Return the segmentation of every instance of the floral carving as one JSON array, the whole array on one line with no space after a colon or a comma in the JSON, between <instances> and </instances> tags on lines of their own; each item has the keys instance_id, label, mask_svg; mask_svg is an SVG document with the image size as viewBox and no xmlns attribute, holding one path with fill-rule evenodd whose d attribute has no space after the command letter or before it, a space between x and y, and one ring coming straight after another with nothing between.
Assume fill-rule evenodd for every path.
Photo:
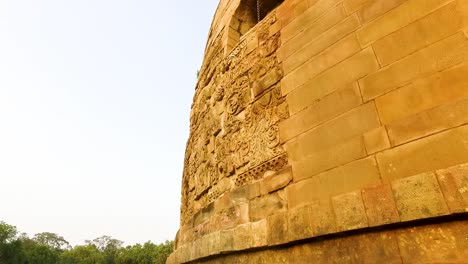
<instances>
[{"instance_id":1,"label":"floral carving","mask_svg":"<svg viewBox=\"0 0 468 264\"><path fill-rule=\"evenodd\" d=\"M279 34L268 35L268 26L275 22L274 16L270 16L260 24L256 34L244 39L226 56L221 52L209 50L201 71L192 107L190 135L187 145L183 185L182 221L187 224L193 215L235 186L240 186L257 179L267 170L277 170L286 164L285 151L279 140L278 123L288 117L288 110L280 89L279 84L272 83L259 94L254 95L252 88L253 84L272 71L278 72L278 76L282 76L281 68L275 53L279 43ZM246 54L247 44L253 37L258 38L259 46ZM222 50L221 42L215 39L213 47Z\"/></svg>"}]
</instances>

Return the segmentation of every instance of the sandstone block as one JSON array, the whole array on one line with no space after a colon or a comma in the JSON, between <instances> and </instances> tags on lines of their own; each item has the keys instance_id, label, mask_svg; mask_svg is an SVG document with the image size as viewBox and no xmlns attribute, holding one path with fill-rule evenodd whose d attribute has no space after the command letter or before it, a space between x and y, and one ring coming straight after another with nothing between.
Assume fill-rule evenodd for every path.
<instances>
[{"instance_id":1,"label":"sandstone block","mask_svg":"<svg viewBox=\"0 0 468 264\"><path fill-rule=\"evenodd\" d=\"M292 181L292 172L291 167L287 167L277 172L272 175L265 177L261 183L261 193L263 194L267 194L276 191L285 187Z\"/></svg>"},{"instance_id":2,"label":"sandstone block","mask_svg":"<svg viewBox=\"0 0 468 264\"><path fill-rule=\"evenodd\" d=\"M258 37L255 35L250 37L247 43L245 54L249 54L257 48L259 44Z\"/></svg>"},{"instance_id":3,"label":"sandstone block","mask_svg":"<svg viewBox=\"0 0 468 264\"><path fill-rule=\"evenodd\" d=\"M314 201L308 206L309 210L311 224L312 236L320 236L333 233L337 231L337 228L332 206L329 199L325 200L318 200Z\"/></svg>"},{"instance_id":4,"label":"sandstone block","mask_svg":"<svg viewBox=\"0 0 468 264\"><path fill-rule=\"evenodd\" d=\"M364 204L366 210L367 218L371 227L394 223L399 222L400 220L396 207L391 186L388 184L384 184L376 186L362 189L362 196Z\"/></svg>"},{"instance_id":5,"label":"sandstone block","mask_svg":"<svg viewBox=\"0 0 468 264\"><path fill-rule=\"evenodd\" d=\"M309 43L314 40L318 37L323 33L331 28L343 19L345 18L344 11L342 7L338 7L331 10L303 32L297 35L278 49L278 57L283 61L291 55L295 53L300 50Z\"/></svg>"},{"instance_id":6,"label":"sandstone block","mask_svg":"<svg viewBox=\"0 0 468 264\"><path fill-rule=\"evenodd\" d=\"M281 80L282 76L281 72L275 69L273 69L267 73L262 77L258 80L253 83L252 87L252 91L253 97L257 97L258 96L268 89Z\"/></svg>"},{"instance_id":7,"label":"sandstone block","mask_svg":"<svg viewBox=\"0 0 468 264\"><path fill-rule=\"evenodd\" d=\"M366 132L375 128L380 127L378 116L375 107L373 103L369 103L358 107L303 134L299 136L293 141L287 143L286 146L290 161L299 161L312 154L326 150L343 142L349 141L353 138L361 135Z\"/></svg>"},{"instance_id":8,"label":"sandstone block","mask_svg":"<svg viewBox=\"0 0 468 264\"><path fill-rule=\"evenodd\" d=\"M312 153L308 153L307 156L298 161L291 161L293 172L295 178L300 179L309 178L317 174L361 158L365 157L366 153L362 136L357 136L343 142L337 142L335 146L323 149L319 149ZM313 152L313 149L308 150Z\"/></svg>"},{"instance_id":9,"label":"sandstone block","mask_svg":"<svg viewBox=\"0 0 468 264\"><path fill-rule=\"evenodd\" d=\"M387 132L385 127L380 127L363 134L367 154L373 154L389 148L391 147L388 137Z\"/></svg>"},{"instance_id":10,"label":"sandstone block","mask_svg":"<svg viewBox=\"0 0 468 264\"><path fill-rule=\"evenodd\" d=\"M295 68L291 67L286 60L283 65L284 69L287 74L282 80L281 85L283 90L291 91L309 81L322 72L326 70L360 51L361 49L355 34L352 34L328 48L319 54L312 58L311 58L301 65Z\"/></svg>"},{"instance_id":11,"label":"sandstone block","mask_svg":"<svg viewBox=\"0 0 468 264\"><path fill-rule=\"evenodd\" d=\"M468 97L468 81L466 77L468 73L468 63L463 64L432 75L428 77L417 80L410 84L379 97L375 101L381 120L384 124L388 124L428 109L460 99Z\"/></svg>"},{"instance_id":12,"label":"sandstone block","mask_svg":"<svg viewBox=\"0 0 468 264\"><path fill-rule=\"evenodd\" d=\"M276 11L277 12L277 16L283 27L290 23L295 17L294 14L293 10L295 5L290 2L285 1L285 2L278 7Z\"/></svg>"},{"instance_id":13,"label":"sandstone block","mask_svg":"<svg viewBox=\"0 0 468 264\"><path fill-rule=\"evenodd\" d=\"M359 38L364 47L379 39L407 25L416 20L425 16L434 10L451 1L449 0L409 0L396 8L386 13L372 22L364 26L358 33Z\"/></svg>"},{"instance_id":14,"label":"sandstone block","mask_svg":"<svg viewBox=\"0 0 468 264\"><path fill-rule=\"evenodd\" d=\"M348 14L351 13L353 13L360 9L363 6L369 2L371 1L369 0L344 0L344 6Z\"/></svg>"},{"instance_id":15,"label":"sandstone block","mask_svg":"<svg viewBox=\"0 0 468 264\"><path fill-rule=\"evenodd\" d=\"M326 259L324 252L330 248L325 248L325 242L320 243L315 243L301 244L293 247L290 252L290 263L294 263L305 264L309 263L320 264L326 264L330 263L330 259Z\"/></svg>"},{"instance_id":16,"label":"sandstone block","mask_svg":"<svg viewBox=\"0 0 468 264\"><path fill-rule=\"evenodd\" d=\"M268 229L267 236L268 244L269 246L282 244L288 242L288 216L286 212L282 212L284 213L279 213L268 217L267 222L268 220Z\"/></svg>"},{"instance_id":17,"label":"sandstone block","mask_svg":"<svg viewBox=\"0 0 468 264\"><path fill-rule=\"evenodd\" d=\"M339 238L335 243L331 243L330 248L326 249L328 262L324 263L379 263L385 263L400 264L402 263L400 258L398 245L395 234L391 232L377 232L375 233L367 233Z\"/></svg>"},{"instance_id":18,"label":"sandstone block","mask_svg":"<svg viewBox=\"0 0 468 264\"><path fill-rule=\"evenodd\" d=\"M376 71L379 67L377 61L371 48L367 48L327 70L313 79L289 93L282 88L282 93L287 94L287 100L289 105L294 105L299 110L303 109L317 100L339 89L344 88L351 83L367 75ZM290 110L293 112L298 110Z\"/></svg>"},{"instance_id":19,"label":"sandstone block","mask_svg":"<svg viewBox=\"0 0 468 264\"><path fill-rule=\"evenodd\" d=\"M251 227L251 234L252 246L253 248L258 247L263 247L268 245L267 238L267 220L265 219L260 221L250 223Z\"/></svg>"},{"instance_id":20,"label":"sandstone block","mask_svg":"<svg viewBox=\"0 0 468 264\"><path fill-rule=\"evenodd\" d=\"M239 203L246 202L256 197L260 196L260 184L258 183L253 183L251 184L245 185L237 188L234 190L229 194L229 198L235 203Z\"/></svg>"},{"instance_id":21,"label":"sandstone block","mask_svg":"<svg viewBox=\"0 0 468 264\"><path fill-rule=\"evenodd\" d=\"M310 29L312 36L307 37L308 33L304 32L296 37L300 38L304 38L302 45L297 45L298 41L293 40L283 45L277 52L279 60L284 62L286 68L294 69L308 60L326 49L355 30L359 27L359 21L356 15L353 15L341 20L345 16L341 15L336 16L332 10L331 12L313 26L314 30ZM338 11L341 9L333 9ZM343 14L342 10L339 14Z\"/></svg>"},{"instance_id":22,"label":"sandstone block","mask_svg":"<svg viewBox=\"0 0 468 264\"><path fill-rule=\"evenodd\" d=\"M388 130L390 139L393 145L398 145L423 137L451 128L459 126L468 123L468 99L457 101L451 104L441 106L409 117L388 125Z\"/></svg>"},{"instance_id":23,"label":"sandstone block","mask_svg":"<svg viewBox=\"0 0 468 264\"><path fill-rule=\"evenodd\" d=\"M308 26L312 26L316 20L329 10L338 4L341 0L320 0L312 6L298 17L290 22L290 23L284 26L281 32L282 40L285 43L301 32L308 28Z\"/></svg>"},{"instance_id":24,"label":"sandstone block","mask_svg":"<svg viewBox=\"0 0 468 264\"><path fill-rule=\"evenodd\" d=\"M234 250L238 251L246 249L251 248L252 244L252 239L251 235L252 235L251 231L251 227L250 223L246 223L248 224L244 224L237 226L234 230L233 234L233 238Z\"/></svg>"},{"instance_id":25,"label":"sandstone block","mask_svg":"<svg viewBox=\"0 0 468 264\"><path fill-rule=\"evenodd\" d=\"M460 32L450 37L435 43L410 55L399 61L377 72L366 77L359 81L364 100L367 101L375 98L400 86L402 86L415 79L426 76L458 64L468 59L468 41L463 33Z\"/></svg>"},{"instance_id":26,"label":"sandstone block","mask_svg":"<svg viewBox=\"0 0 468 264\"><path fill-rule=\"evenodd\" d=\"M210 239L211 239L210 235L204 235L200 240L201 244L200 246L201 248L200 257L206 257L210 255Z\"/></svg>"},{"instance_id":27,"label":"sandstone block","mask_svg":"<svg viewBox=\"0 0 468 264\"><path fill-rule=\"evenodd\" d=\"M219 230L218 232L214 232L209 235L208 234L209 240L209 246L208 255L215 255L220 253L221 251L220 244L221 246L221 240L220 242L221 237L221 233Z\"/></svg>"},{"instance_id":28,"label":"sandstone block","mask_svg":"<svg viewBox=\"0 0 468 264\"><path fill-rule=\"evenodd\" d=\"M366 214L362 198L360 191L356 191L332 197L332 202L336 218L337 228L340 231L345 231L362 228L368 227L368 223Z\"/></svg>"},{"instance_id":29,"label":"sandstone block","mask_svg":"<svg viewBox=\"0 0 468 264\"><path fill-rule=\"evenodd\" d=\"M456 166L446 169L440 170L436 172L440 186L445 198L446 202L451 213L457 213L468 212L468 164L464 164Z\"/></svg>"},{"instance_id":30,"label":"sandstone block","mask_svg":"<svg viewBox=\"0 0 468 264\"><path fill-rule=\"evenodd\" d=\"M466 221L458 221L434 225L422 226L413 228L405 229L397 231L398 242L403 263L455 263L460 264L465 263L468 258L468 244L466 241L466 234L468 234L468 225Z\"/></svg>"},{"instance_id":31,"label":"sandstone block","mask_svg":"<svg viewBox=\"0 0 468 264\"><path fill-rule=\"evenodd\" d=\"M201 239L197 239L192 243L192 247L191 252L192 252L191 257L193 259L197 259L202 257L202 249L201 244L202 240Z\"/></svg>"},{"instance_id":32,"label":"sandstone block","mask_svg":"<svg viewBox=\"0 0 468 264\"><path fill-rule=\"evenodd\" d=\"M218 198L214 203L215 209L215 213L219 213L220 212L225 211L234 206L234 202L231 199L229 191Z\"/></svg>"},{"instance_id":33,"label":"sandstone block","mask_svg":"<svg viewBox=\"0 0 468 264\"><path fill-rule=\"evenodd\" d=\"M348 192L355 190L380 184L381 181L377 164L373 156L353 162L349 163L339 167L319 174L312 177L312 178L300 181L294 184L290 184L286 189L288 194L288 202L289 208L294 208L309 204L315 200L328 200L330 196Z\"/></svg>"},{"instance_id":34,"label":"sandstone block","mask_svg":"<svg viewBox=\"0 0 468 264\"><path fill-rule=\"evenodd\" d=\"M307 1L298 1L296 2L294 7L293 10L294 17L298 17L299 16L307 10L309 6Z\"/></svg>"},{"instance_id":35,"label":"sandstone block","mask_svg":"<svg viewBox=\"0 0 468 264\"><path fill-rule=\"evenodd\" d=\"M280 31L282 27L282 26L280 21L275 22L273 25L272 24L269 28L269 37L273 36L274 35L279 32L280 32Z\"/></svg>"},{"instance_id":36,"label":"sandstone block","mask_svg":"<svg viewBox=\"0 0 468 264\"><path fill-rule=\"evenodd\" d=\"M219 246L220 252L229 252L234 250L234 229L229 229L231 230L224 230L220 231L220 244Z\"/></svg>"},{"instance_id":37,"label":"sandstone block","mask_svg":"<svg viewBox=\"0 0 468 264\"><path fill-rule=\"evenodd\" d=\"M435 174L431 173L427 173L392 181L392 189L394 193L397 208L402 221L408 221L417 219L421 219L439 216L448 214L448 209L438 183Z\"/></svg>"},{"instance_id":38,"label":"sandstone block","mask_svg":"<svg viewBox=\"0 0 468 264\"><path fill-rule=\"evenodd\" d=\"M312 237L313 233L312 234L312 229L310 215L310 210L308 206L304 206L302 207L290 210L288 216L288 223L289 241L294 241Z\"/></svg>"},{"instance_id":39,"label":"sandstone block","mask_svg":"<svg viewBox=\"0 0 468 264\"><path fill-rule=\"evenodd\" d=\"M285 142L307 131L352 109L360 105L362 102L360 91L356 84L351 87L337 91L312 104L302 111L295 113L290 112L292 116L280 123L279 127L280 141ZM298 108L292 107L293 110Z\"/></svg>"},{"instance_id":40,"label":"sandstone block","mask_svg":"<svg viewBox=\"0 0 468 264\"><path fill-rule=\"evenodd\" d=\"M249 202L250 221L258 221L278 212L285 211L287 208L287 202L282 199L277 193L273 193L268 195L262 196L253 200Z\"/></svg>"},{"instance_id":41,"label":"sandstone block","mask_svg":"<svg viewBox=\"0 0 468 264\"><path fill-rule=\"evenodd\" d=\"M241 224L249 222L249 203L245 202L233 206L219 212L216 216L217 219L216 223L219 228L225 229L229 229L233 228L238 225Z\"/></svg>"},{"instance_id":42,"label":"sandstone block","mask_svg":"<svg viewBox=\"0 0 468 264\"><path fill-rule=\"evenodd\" d=\"M468 23L468 6L464 0L461 0L452 2L421 19L402 28L379 40L372 45L381 65L385 66L394 62L430 44L450 36L465 27Z\"/></svg>"},{"instance_id":43,"label":"sandstone block","mask_svg":"<svg viewBox=\"0 0 468 264\"><path fill-rule=\"evenodd\" d=\"M388 181L413 175L445 168L459 164L468 162L468 126L466 125L461 127L457 128L421 139L377 154L377 158L381 174L384 179Z\"/></svg>"},{"instance_id":44,"label":"sandstone block","mask_svg":"<svg viewBox=\"0 0 468 264\"><path fill-rule=\"evenodd\" d=\"M372 0L374 1L369 1L366 5L362 6L362 7L358 12L360 20L363 24L365 24L380 16L384 14L390 10L400 5L406 1L408 0Z\"/></svg>"},{"instance_id":45,"label":"sandstone block","mask_svg":"<svg viewBox=\"0 0 468 264\"><path fill-rule=\"evenodd\" d=\"M215 208L214 203L210 203L209 205L198 212L194 215L194 225L196 226L210 219L213 215L215 211L214 208Z\"/></svg>"}]
</instances>

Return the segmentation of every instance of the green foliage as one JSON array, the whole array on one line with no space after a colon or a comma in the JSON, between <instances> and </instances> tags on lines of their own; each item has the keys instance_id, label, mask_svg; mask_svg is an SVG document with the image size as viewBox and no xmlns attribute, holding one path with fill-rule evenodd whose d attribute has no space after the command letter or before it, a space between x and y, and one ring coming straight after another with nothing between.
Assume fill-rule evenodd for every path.
<instances>
[{"instance_id":1,"label":"green foliage","mask_svg":"<svg viewBox=\"0 0 468 264\"><path fill-rule=\"evenodd\" d=\"M54 233L45 232L37 234L31 239L24 233L18 236L18 232L16 227L0 221L0 264L107 264L163 264L171 253L173 249L173 241L167 241L161 245L156 245L151 242L146 242L144 245L138 244L122 248L123 242L108 236L102 236L90 241L85 241L85 245L79 245L72 248L64 238Z\"/></svg>"},{"instance_id":2,"label":"green foliage","mask_svg":"<svg viewBox=\"0 0 468 264\"><path fill-rule=\"evenodd\" d=\"M35 243L32 239L28 241L23 241L23 246L22 250L24 255L25 263L32 264L42 264L57 263L59 259L60 252L48 246Z\"/></svg>"},{"instance_id":3,"label":"green foliage","mask_svg":"<svg viewBox=\"0 0 468 264\"><path fill-rule=\"evenodd\" d=\"M5 243L10 242L16 237L18 232L17 231L16 227L14 226L9 225L2 221L0 221L0 244L4 244Z\"/></svg>"},{"instance_id":4,"label":"green foliage","mask_svg":"<svg viewBox=\"0 0 468 264\"><path fill-rule=\"evenodd\" d=\"M47 232L42 232L44 233L39 233L34 236L33 240L39 244L42 245L52 248L58 251L62 251L70 248L69 242L64 239L63 237L53 233Z\"/></svg>"},{"instance_id":5,"label":"green foliage","mask_svg":"<svg viewBox=\"0 0 468 264\"><path fill-rule=\"evenodd\" d=\"M59 263L62 264L105 264L105 258L103 254L98 250L96 246L92 245L86 245L84 246L77 246L70 250L66 251L61 254Z\"/></svg>"},{"instance_id":6,"label":"green foliage","mask_svg":"<svg viewBox=\"0 0 468 264\"><path fill-rule=\"evenodd\" d=\"M146 242L143 246L139 244L132 246L128 246L119 250L116 260L115 264L164 264L168 256L172 253L173 249L173 241L166 241L164 244L156 245L150 242Z\"/></svg>"}]
</instances>

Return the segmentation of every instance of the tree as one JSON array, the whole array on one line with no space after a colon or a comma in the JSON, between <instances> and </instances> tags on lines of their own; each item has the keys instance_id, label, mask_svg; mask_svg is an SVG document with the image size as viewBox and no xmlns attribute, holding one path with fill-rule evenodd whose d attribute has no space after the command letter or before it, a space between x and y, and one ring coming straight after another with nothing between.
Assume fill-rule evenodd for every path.
<instances>
[{"instance_id":1,"label":"tree","mask_svg":"<svg viewBox=\"0 0 468 264\"><path fill-rule=\"evenodd\" d=\"M66 241L63 237L53 233L47 232L42 232L44 233L39 233L34 236L33 240L37 242L38 244L47 246L48 247L52 248L58 251L63 251L67 249L70 249L70 245L68 241Z\"/></svg>"},{"instance_id":2,"label":"tree","mask_svg":"<svg viewBox=\"0 0 468 264\"><path fill-rule=\"evenodd\" d=\"M116 264L164 264L169 256L173 249L173 243L168 241L167 240L164 244L156 245L151 242L146 242L143 246L139 244L132 246L128 246L119 250L116 259Z\"/></svg>"},{"instance_id":3,"label":"tree","mask_svg":"<svg viewBox=\"0 0 468 264\"><path fill-rule=\"evenodd\" d=\"M22 241L24 257L26 261L25 263L32 264L52 264L58 262L61 251L47 245L41 244L32 239L25 237L19 239Z\"/></svg>"},{"instance_id":4,"label":"tree","mask_svg":"<svg viewBox=\"0 0 468 264\"><path fill-rule=\"evenodd\" d=\"M19 264L24 262L24 256L22 248L22 244L20 240L17 239L17 230L15 226L9 225L2 221L0 221L0 263Z\"/></svg>"},{"instance_id":5,"label":"tree","mask_svg":"<svg viewBox=\"0 0 468 264\"><path fill-rule=\"evenodd\" d=\"M94 245L103 255L105 259L105 263L111 264L115 263L115 258L118 250L122 247L123 243L122 241L113 238L109 236L102 236L90 241L86 241L86 243L90 245Z\"/></svg>"},{"instance_id":6,"label":"tree","mask_svg":"<svg viewBox=\"0 0 468 264\"><path fill-rule=\"evenodd\" d=\"M155 264L165 264L167 259L169 256L173 251L174 245L173 241L166 241L166 242L157 246L155 258Z\"/></svg>"},{"instance_id":7,"label":"tree","mask_svg":"<svg viewBox=\"0 0 468 264\"><path fill-rule=\"evenodd\" d=\"M100 252L95 245L88 244L83 246L77 246L70 250L65 251L60 255L59 264L105 264L106 262L105 258L101 252Z\"/></svg>"},{"instance_id":8,"label":"tree","mask_svg":"<svg viewBox=\"0 0 468 264\"><path fill-rule=\"evenodd\" d=\"M4 244L10 242L16 238L18 232L15 226L9 225L2 221L0 221L0 244Z\"/></svg>"}]
</instances>

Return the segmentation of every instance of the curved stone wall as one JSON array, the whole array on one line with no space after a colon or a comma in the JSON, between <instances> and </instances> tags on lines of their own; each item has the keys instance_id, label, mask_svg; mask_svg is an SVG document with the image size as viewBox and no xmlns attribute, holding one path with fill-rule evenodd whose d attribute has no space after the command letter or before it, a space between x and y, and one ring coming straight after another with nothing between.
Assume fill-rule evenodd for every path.
<instances>
[{"instance_id":1,"label":"curved stone wall","mask_svg":"<svg viewBox=\"0 0 468 264\"><path fill-rule=\"evenodd\" d=\"M212 25L192 107L190 133L186 151L182 189L181 224L176 239L176 249L167 263L466 263L468 258L468 95L468 2L463 0L306 0L264 1L262 20L253 17L251 0L221 0Z\"/></svg>"}]
</instances>

